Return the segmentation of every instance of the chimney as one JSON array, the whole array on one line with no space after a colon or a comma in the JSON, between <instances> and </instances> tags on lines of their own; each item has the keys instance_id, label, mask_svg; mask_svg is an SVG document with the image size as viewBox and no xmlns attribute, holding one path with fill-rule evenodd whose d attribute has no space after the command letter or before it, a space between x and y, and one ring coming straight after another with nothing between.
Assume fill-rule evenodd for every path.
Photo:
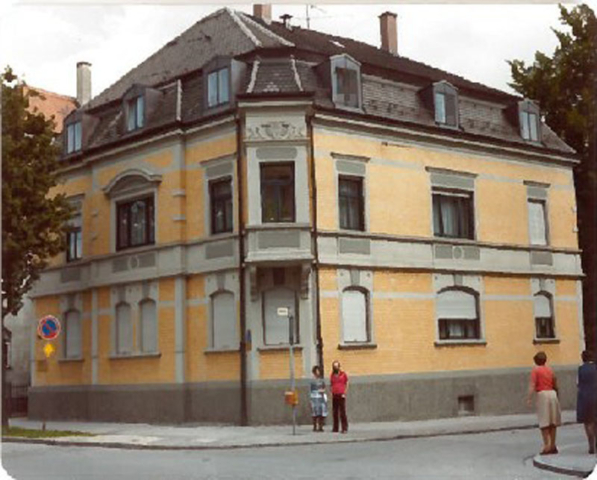
<instances>
[{"instance_id":1,"label":"chimney","mask_svg":"<svg viewBox=\"0 0 597 480\"><path fill-rule=\"evenodd\" d=\"M77 62L77 101L81 107L86 104L90 101L91 97L91 64L87 62Z\"/></svg>"},{"instance_id":2,"label":"chimney","mask_svg":"<svg viewBox=\"0 0 597 480\"><path fill-rule=\"evenodd\" d=\"M380 20L381 48L386 51L394 55L398 55L397 34L397 14L390 12L385 12L379 16Z\"/></svg>"},{"instance_id":3,"label":"chimney","mask_svg":"<svg viewBox=\"0 0 597 480\"><path fill-rule=\"evenodd\" d=\"M254 4L253 7L253 15L258 18L263 20L265 23L270 24L272 16L272 8L271 4Z\"/></svg>"}]
</instances>

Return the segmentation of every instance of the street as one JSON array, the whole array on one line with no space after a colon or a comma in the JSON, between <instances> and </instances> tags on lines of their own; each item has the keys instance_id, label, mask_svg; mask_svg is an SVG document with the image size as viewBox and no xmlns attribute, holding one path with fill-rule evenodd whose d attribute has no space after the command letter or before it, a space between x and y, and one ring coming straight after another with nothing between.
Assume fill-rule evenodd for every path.
<instances>
[{"instance_id":1,"label":"street","mask_svg":"<svg viewBox=\"0 0 597 480\"><path fill-rule=\"evenodd\" d=\"M358 443L282 447L248 448L225 450L171 451L126 450L88 447L60 447L41 445L6 443L2 444L2 464L12 477L19 480L138 479L158 480L217 479L304 479L308 478L381 479L537 479L572 478L539 470L532 465L532 456L538 452L540 445L539 431L531 429L498 432ZM583 443L584 437L578 425L559 428L558 437L561 446Z\"/></svg>"}]
</instances>

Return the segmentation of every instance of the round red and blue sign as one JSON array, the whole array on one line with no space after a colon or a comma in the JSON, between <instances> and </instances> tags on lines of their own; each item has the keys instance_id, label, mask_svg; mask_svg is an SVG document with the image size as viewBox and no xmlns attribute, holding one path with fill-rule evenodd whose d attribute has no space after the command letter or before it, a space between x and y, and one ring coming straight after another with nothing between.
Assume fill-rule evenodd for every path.
<instances>
[{"instance_id":1,"label":"round red and blue sign","mask_svg":"<svg viewBox=\"0 0 597 480\"><path fill-rule=\"evenodd\" d=\"M57 318L51 315L47 315L39 320L38 327L37 331L40 337L46 340L52 340L56 338L59 334L61 330L60 322Z\"/></svg>"}]
</instances>

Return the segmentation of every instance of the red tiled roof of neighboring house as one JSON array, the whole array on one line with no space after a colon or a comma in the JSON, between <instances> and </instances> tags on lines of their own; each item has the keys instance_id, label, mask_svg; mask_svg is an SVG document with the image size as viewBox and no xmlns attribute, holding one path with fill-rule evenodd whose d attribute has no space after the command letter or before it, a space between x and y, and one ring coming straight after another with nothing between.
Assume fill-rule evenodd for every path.
<instances>
[{"instance_id":1,"label":"red tiled roof of neighboring house","mask_svg":"<svg viewBox=\"0 0 597 480\"><path fill-rule=\"evenodd\" d=\"M62 130L64 118L78 106L75 97L66 96L31 86L26 86L25 89L37 93L29 96L29 107L30 111L37 111L41 113L48 119L53 116L55 125L54 129L55 133L60 133Z\"/></svg>"}]
</instances>

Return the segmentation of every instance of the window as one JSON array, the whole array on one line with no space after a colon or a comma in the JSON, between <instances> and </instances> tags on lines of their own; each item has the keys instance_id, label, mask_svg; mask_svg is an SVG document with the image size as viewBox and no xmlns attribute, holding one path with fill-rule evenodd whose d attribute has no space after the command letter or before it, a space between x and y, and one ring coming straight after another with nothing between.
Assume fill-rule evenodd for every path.
<instances>
[{"instance_id":1,"label":"window","mask_svg":"<svg viewBox=\"0 0 597 480\"><path fill-rule=\"evenodd\" d=\"M66 257L67 263L81 259L82 255L82 227L81 229L82 221L81 214L79 211L71 218L66 236Z\"/></svg>"},{"instance_id":2,"label":"window","mask_svg":"<svg viewBox=\"0 0 597 480\"><path fill-rule=\"evenodd\" d=\"M216 234L226 232L231 232L233 229L233 215L232 188L231 178L214 181L209 183L211 209L211 228L212 234Z\"/></svg>"},{"instance_id":3,"label":"window","mask_svg":"<svg viewBox=\"0 0 597 480\"><path fill-rule=\"evenodd\" d=\"M212 332L211 344L214 349L234 349L238 348L238 339L236 315L234 295L230 292L219 292L211 296Z\"/></svg>"},{"instance_id":4,"label":"window","mask_svg":"<svg viewBox=\"0 0 597 480\"><path fill-rule=\"evenodd\" d=\"M338 96L341 96L343 105L356 108L359 106L358 97L358 90L357 71L346 68L337 67L335 72L336 76L337 88Z\"/></svg>"},{"instance_id":5,"label":"window","mask_svg":"<svg viewBox=\"0 0 597 480\"><path fill-rule=\"evenodd\" d=\"M433 200L433 216L434 232L435 236L440 237L474 239L474 219L473 200L471 192L434 189L432 194Z\"/></svg>"},{"instance_id":6,"label":"window","mask_svg":"<svg viewBox=\"0 0 597 480\"><path fill-rule=\"evenodd\" d=\"M478 314L477 299L475 294L459 289L449 289L439 293L437 297L437 313L439 328L439 337L441 340L464 339L480 339L480 323Z\"/></svg>"},{"instance_id":7,"label":"window","mask_svg":"<svg viewBox=\"0 0 597 480\"><path fill-rule=\"evenodd\" d=\"M539 117L539 110L536 105L528 101L526 101L521 103L519 108L520 128L520 135L526 140L533 142L537 142L540 140L539 135L541 127L541 121Z\"/></svg>"},{"instance_id":8,"label":"window","mask_svg":"<svg viewBox=\"0 0 597 480\"><path fill-rule=\"evenodd\" d=\"M208 74L208 107L212 107L224 104L229 102L229 68L227 67L212 72Z\"/></svg>"},{"instance_id":9,"label":"window","mask_svg":"<svg viewBox=\"0 0 597 480\"><path fill-rule=\"evenodd\" d=\"M117 204L117 249L122 249L155 243L154 242L154 201L153 196L141 199Z\"/></svg>"},{"instance_id":10,"label":"window","mask_svg":"<svg viewBox=\"0 0 597 480\"><path fill-rule=\"evenodd\" d=\"M355 108L360 108L361 104L360 84L360 64L346 55L341 55L336 57L332 57L331 61L333 100L337 106Z\"/></svg>"},{"instance_id":11,"label":"window","mask_svg":"<svg viewBox=\"0 0 597 480\"><path fill-rule=\"evenodd\" d=\"M358 289L345 289L342 295L342 310L343 332L343 343L365 343L370 341L369 329L368 300L367 294L363 291Z\"/></svg>"},{"instance_id":12,"label":"window","mask_svg":"<svg viewBox=\"0 0 597 480\"><path fill-rule=\"evenodd\" d=\"M294 164L269 163L261 165L261 185L262 207L262 223L283 222L295 222L295 216L294 169Z\"/></svg>"},{"instance_id":13,"label":"window","mask_svg":"<svg viewBox=\"0 0 597 480\"><path fill-rule=\"evenodd\" d=\"M128 102L127 123L127 127L128 131L130 131L144 127L144 96L138 96Z\"/></svg>"},{"instance_id":14,"label":"window","mask_svg":"<svg viewBox=\"0 0 597 480\"><path fill-rule=\"evenodd\" d=\"M457 91L453 86L446 82L440 82L433 85L433 102L435 123L443 126L458 127L458 100Z\"/></svg>"},{"instance_id":15,"label":"window","mask_svg":"<svg viewBox=\"0 0 597 480\"><path fill-rule=\"evenodd\" d=\"M82 335L81 320L79 312L75 310L71 310L65 314L64 331L64 358L77 358L81 357L82 353L81 345L82 341Z\"/></svg>"},{"instance_id":16,"label":"window","mask_svg":"<svg viewBox=\"0 0 597 480\"><path fill-rule=\"evenodd\" d=\"M295 344L299 342L299 320L296 314L296 295L294 291L285 287L280 287L264 292L263 297L264 335L264 344L271 345L289 344L289 318L278 316L277 312L278 308L284 307L288 308L290 313L294 318L295 331L294 329Z\"/></svg>"},{"instance_id":17,"label":"window","mask_svg":"<svg viewBox=\"0 0 597 480\"><path fill-rule=\"evenodd\" d=\"M545 201L532 199L528 200L530 243L533 245L548 245L546 214L546 206Z\"/></svg>"},{"instance_id":18,"label":"window","mask_svg":"<svg viewBox=\"0 0 597 480\"><path fill-rule=\"evenodd\" d=\"M147 299L140 302L140 350L145 353L156 352L158 351L157 333L157 310L155 301Z\"/></svg>"},{"instance_id":19,"label":"window","mask_svg":"<svg viewBox=\"0 0 597 480\"><path fill-rule=\"evenodd\" d=\"M341 176L339 179L339 202L340 228L345 229L364 231L364 208L363 185L363 179L355 177L347 177Z\"/></svg>"},{"instance_id":20,"label":"window","mask_svg":"<svg viewBox=\"0 0 597 480\"><path fill-rule=\"evenodd\" d=\"M77 121L67 125L67 154L73 153L81 150L82 146L82 126L81 121Z\"/></svg>"},{"instance_id":21,"label":"window","mask_svg":"<svg viewBox=\"0 0 597 480\"><path fill-rule=\"evenodd\" d=\"M125 303L121 303L116 306L116 318L115 341L115 349L117 354L122 354L131 353L133 340L132 330L131 309L129 305Z\"/></svg>"},{"instance_id":22,"label":"window","mask_svg":"<svg viewBox=\"0 0 597 480\"><path fill-rule=\"evenodd\" d=\"M551 298L547 293L540 293L534 296L534 310L536 334L536 339L549 338L555 338L554 322Z\"/></svg>"}]
</instances>

